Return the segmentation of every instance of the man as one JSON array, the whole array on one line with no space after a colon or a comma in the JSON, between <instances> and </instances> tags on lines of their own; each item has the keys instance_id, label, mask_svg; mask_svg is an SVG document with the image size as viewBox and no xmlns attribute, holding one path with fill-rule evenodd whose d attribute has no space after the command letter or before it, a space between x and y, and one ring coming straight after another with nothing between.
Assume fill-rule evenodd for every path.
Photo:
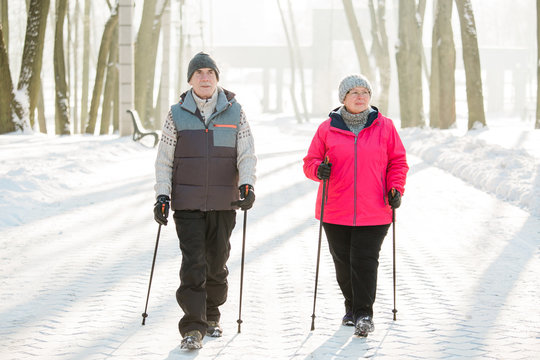
<instances>
[{"instance_id":1,"label":"man","mask_svg":"<svg viewBox=\"0 0 540 360\"><path fill-rule=\"evenodd\" d=\"M179 323L179 330L182 336L181 349L197 349L202 347L202 339L206 334L216 337L221 336L222 330L219 324L220 316L219 306L225 303L228 289L227 280L228 270L226 266L230 250L230 237L236 222L236 209L249 210L255 199L254 191L256 159L252 134L241 105L235 100L235 94L218 86L219 70L215 62L208 54L201 52L193 57L189 64L187 78L192 88L181 95L179 103L172 106L165 121L155 164L156 178L155 189L157 200L154 206L154 218L159 224L166 225L170 203L182 254L180 273L180 286L176 293L177 300L184 313Z\"/></svg>"}]
</instances>

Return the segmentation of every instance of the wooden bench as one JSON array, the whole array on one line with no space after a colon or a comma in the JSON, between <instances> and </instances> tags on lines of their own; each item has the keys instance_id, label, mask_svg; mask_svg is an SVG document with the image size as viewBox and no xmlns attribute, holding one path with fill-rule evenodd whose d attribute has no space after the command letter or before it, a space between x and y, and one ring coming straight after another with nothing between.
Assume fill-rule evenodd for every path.
<instances>
[{"instance_id":1,"label":"wooden bench","mask_svg":"<svg viewBox=\"0 0 540 360\"><path fill-rule=\"evenodd\" d=\"M141 139L146 136L154 136L154 143L153 148L157 145L159 141L159 136L157 132L145 129L141 122L137 111L128 109L127 111L131 116L133 123L134 130L133 135L133 140L136 141L142 140Z\"/></svg>"}]
</instances>

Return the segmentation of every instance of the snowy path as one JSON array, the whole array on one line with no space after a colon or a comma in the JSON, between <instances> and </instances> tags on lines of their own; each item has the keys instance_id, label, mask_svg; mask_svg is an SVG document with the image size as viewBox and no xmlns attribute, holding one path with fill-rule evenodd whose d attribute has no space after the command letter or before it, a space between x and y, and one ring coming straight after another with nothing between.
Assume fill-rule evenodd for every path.
<instances>
[{"instance_id":1,"label":"snowy path","mask_svg":"<svg viewBox=\"0 0 540 360\"><path fill-rule=\"evenodd\" d=\"M65 191L50 189L53 194L63 197L51 202L44 193L44 205L25 204L25 213L31 214L31 221L22 218L24 225L0 227L1 268L0 317L1 359L354 359L360 358L439 359L468 358L497 359L530 359L540 352L540 314L538 310L540 262L540 219L516 207L491 196L409 154L410 171L404 204L397 212L398 273L397 322L392 321L392 240L390 231L381 251L378 295L375 307L375 332L367 339L352 337L352 328L340 326L343 306L325 239L323 243L316 313L316 331L310 331L318 229L318 223L313 217L316 184L305 179L300 165L315 128L301 127L296 131L280 119L254 126L259 160L256 207L248 212L248 222L241 334L237 334L240 264L243 216L239 211L232 241L229 300L222 309L223 338L206 338L203 350L189 353L179 350L177 323L180 313L174 295L177 286L180 255L173 226L163 227L145 327L141 323L157 229L152 217L154 150L139 149L128 142L103 141L103 147L128 152L100 165L99 154L87 155L89 172L84 177L73 174L73 186ZM66 140L54 153L58 156L68 156L73 146ZM10 143L11 151L23 151L24 143ZM279 148L272 146L280 136Z\"/></svg>"}]
</instances>

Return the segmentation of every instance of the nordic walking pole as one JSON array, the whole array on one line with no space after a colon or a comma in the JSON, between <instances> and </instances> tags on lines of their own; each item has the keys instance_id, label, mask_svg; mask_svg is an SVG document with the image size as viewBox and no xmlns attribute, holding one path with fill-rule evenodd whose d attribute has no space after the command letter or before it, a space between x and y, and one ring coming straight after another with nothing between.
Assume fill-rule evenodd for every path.
<instances>
[{"instance_id":1,"label":"nordic walking pole","mask_svg":"<svg viewBox=\"0 0 540 360\"><path fill-rule=\"evenodd\" d=\"M396 318L396 314L397 312L396 305L396 246L395 225L395 210L392 206L392 215L393 237L393 293L394 307L392 311L393 313L393 319L395 322Z\"/></svg>"},{"instance_id":2,"label":"nordic walking pole","mask_svg":"<svg viewBox=\"0 0 540 360\"><path fill-rule=\"evenodd\" d=\"M315 311L316 303L317 289L319 269L320 257L321 247L322 233L323 219L325 199L325 193L326 189L327 179L323 179L323 183L321 205L320 223L319 230L317 261L316 267L315 286L314 293L313 308L311 328L312 332L315 328ZM329 160L327 156L324 162L328 164Z\"/></svg>"},{"instance_id":3,"label":"nordic walking pole","mask_svg":"<svg viewBox=\"0 0 540 360\"><path fill-rule=\"evenodd\" d=\"M241 326L242 322L241 317L242 297L243 285L244 263L245 253L246 229L247 217L247 210L244 210L243 231L242 249L241 262L241 268L240 287L239 308L239 317L237 321L238 325L238 333L241 333Z\"/></svg>"},{"instance_id":4,"label":"nordic walking pole","mask_svg":"<svg viewBox=\"0 0 540 360\"><path fill-rule=\"evenodd\" d=\"M147 310L150 292L152 280L154 269L156 257L158 246L161 228L162 224L159 224L156 241L152 264L150 277L147 296L145 308L144 312L142 315L143 319L142 321L142 325L145 325L145 320L147 316L148 318Z\"/></svg>"}]
</instances>

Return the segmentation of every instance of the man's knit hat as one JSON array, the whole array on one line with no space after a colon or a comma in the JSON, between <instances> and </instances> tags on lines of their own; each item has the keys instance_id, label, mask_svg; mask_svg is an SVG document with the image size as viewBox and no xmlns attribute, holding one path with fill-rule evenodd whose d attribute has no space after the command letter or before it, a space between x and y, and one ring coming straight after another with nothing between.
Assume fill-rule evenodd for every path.
<instances>
[{"instance_id":1,"label":"man's knit hat","mask_svg":"<svg viewBox=\"0 0 540 360\"><path fill-rule=\"evenodd\" d=\"M209 68L213 69L216 75L217 80L219 81L219 70L215 61L210 56L210 55L203 52L198 52L190 61L188 67L187 81L189 82L194 72L199 69L205 68Z\"/></svg>"},{"instance_id":2,"label":"man's knit hat","mask_svg":"<svg viewBox=\"0 0 540 360\"><path fill-rule=\"evenodd\" d=\"M363 87L367 89L371 97L372 91L370 83L366 77L362 75L349 75L342 80L339 86L339 102L344 103L345 97L350 90L356 87Z\"/></svg>"}]
</instances>

